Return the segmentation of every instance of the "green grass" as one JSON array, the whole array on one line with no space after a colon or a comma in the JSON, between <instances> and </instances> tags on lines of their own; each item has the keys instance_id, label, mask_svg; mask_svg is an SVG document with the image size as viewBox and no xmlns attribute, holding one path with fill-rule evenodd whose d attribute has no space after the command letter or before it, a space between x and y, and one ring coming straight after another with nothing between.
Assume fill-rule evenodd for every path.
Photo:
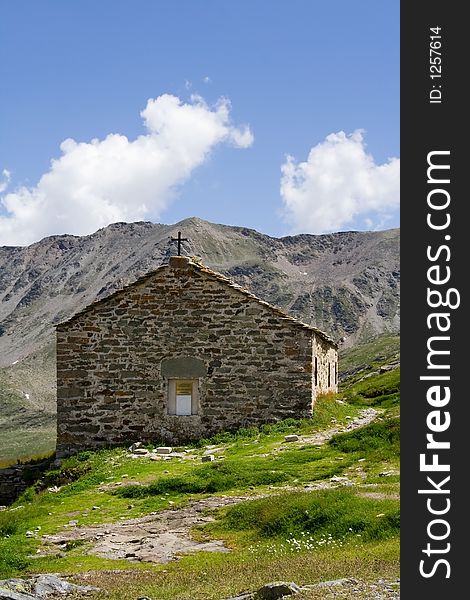
<instances>
[{"instance_id":1,"label":"green grass","mask_svg":"<svg viewBox=\"0 0 470 600\"><path fill-rule=\"evenodd\" d=\"M350 403L356 405L389 408L397 406L400 400L400 367L395 369L381 373L374 373L360 380L342 388L344 398Z\"/></svg>"},{"instance_id":2,"label":"green grass","mask_svg":"<svg viewBox=\"0 0 470 600\"><path fill-rule=\"evenodd\" d=\"M55 419L47 425L40 427L25 428L21 427L9 431L0 426L2 430L0 453L0 468L5 467L20 462L25 462L32 458L38 458L49 455L53 451L55 451L56 431Z\"/></svg>"},{"instance_id":3,"label":"green grass","mask_svg":"<svg viewBox=\"0 0 470 600\"><path fill-rule=\"evenodd\" d=\"M353 406L369 406L381 409L386 409L390 416L399 414L400 395L399 336L382 335L367 343L341 352L339 362L341 371L340 376L340 389L344 399Z\"/></svg>"},{"instance_id":4,"label":"green grass","mask_svg":"<svg viewBox=\"0 0 470 600\"><path fill-rule=\"evenodd\" d=\"M341 462L336 461L337 453L327 448L323 449L313 446L309 446L299 449L286 449L280 454L261 458L236 455L223 461L194 466L178 476L161 476L149 485L130 485L116 489L114 494L123 498L141 498L149 496L157 496L167 493L175 495L186 494L211 494L225 492L243 492L257 488L287 483L296 484L329 478L342 472L351 462L346 459Z\"/></svg>"},{"instance_id":5,"label":"green grass","mask_svg":"<svg viewBox=\"0 0 470 600\"><path fill-rule=\"evenodd\" d=\"M216 533L240 531L249 532L249 538L254 540L272 538L283 541L296 539L302 547L302 540L319 540L328 539L346 541L353 538L355 543L359 534L362 542L376 541L399 535L399 520L398 501L388 499L374 500L357 496L357 490L342 488L321 490L316 492L294 492L281 494L272 498L265 498L244 502L227 509L223 518L210 528ZM306 550L309 544L303 544Z\"/></svg>"},{"instance_id":6,"label":"green grass","mask_svg":"<svg viewBox=\"0 0 470 600\"><path fill-rule=\"evenodd\" d=\"M390 418L381 421L372 423L363 427L347 433L340 433L334 436L329 442L330 446L344 453L359 452L363 454L367 454L369 461L376 460L378 455L382 459L398 457L400 453L400 420L397 418Z\"/></svg>"},{"instance_id":7,"label":"green grass","mask_svg":"<svg viewBox=\"0 0 470 600\"><path fill-rule=\"evenodd\" d=\"M379 367L388 363L395 363L399 361L400 351L400 337L397 335L383 334L366 343L358 345L352 348L348 348L340 351L339 356L340 381L350 377L357 373L364 374L371 371L377 370Z\"/></svg>"},{"instance_id":8,"label":"green grass","mask_svg":"<svg viewBox=\"0 0 470 600\"><path fill-rule=\"evenodd\" d=\"M31 561L27 558L28 552L27 547L18 547L9 543L9 538L5 539L0 539L0 554L1 558L0 563L0 579L9 577L13 574L18 574L22 573Z\"/></svg>"},{"instance_id":9,"label":"green grass","mask_svg":"<svg viewBox=\"0 0 470 600\"><path fill-rule=\"evenodd\" d=\"M108 595L99 596L111 600L127 600L141 596L146 596L160 600L218 600L256 589L271 581L294 581L300 584L351 577L363 580L376 580L382 578L395 578L399 576L398 552L399 546L396 537L379 542L362 545L360 549L352 544L337 548L318 549L315 553L305 552L277 555L262 548L255 554L249 549L228 554L199 553L192 556L185 556L176 562L154 568L128 570L120 576L112 572L95 572L78 581L107 589Z\"/></svg>"},{"instance_id":10,"label":"green grass","mask_svg":"<svg viewBox=\"0 0 470 600\"><path fill-rule=\"evenodd\" d=\"M286 435L290 433L299 433L301 434L323 429L331 424L332 418L340 422L344 422L346 416L350 416L357 413L357 409L350 407L346 407L337 402L337 395L328 393L319 395L314 406L311 419L297 419L289 418L276 423L250 427L244 427L232 432L228 431L222 432L208 438L203 438L196 443L189 447L199 448L206 445L213 444L217 445L222 444L232 444L238 442L247 442L257 439L261 441L264 439L281 439Z\"/></svg>"},{"instance_id":11,"label":"green grass","mask_svg":"<svg viewBox=\"0 0 470 600\"><path fill-rule=\"evenodd\" d=\"M73 457L64 462L59 472L51 472L49 483L59 484L68 477L77 479L63 485L59 492L42 492L35 495L30 489L17 503L22 509L0 513L0 535L11 537L4 540L5 559L0 558L0 572L3 577L19 573L29 561L27 557L39 543L39 539L28 539L25 546L25 532L41 525L41 534L56 533L73 517L82 525L119 520L120 516L132 517L171 506L176 507L202 494L227 493L267 493L271 488L287 484L294 486L339 475L358 464L359 457L367 457L367 463L362 463L368 472L368 481L379 481L386 486L379 474L391 461L397 448L396 429L387 420L362 429L337 435L330 444L319 447L306 445L294 448L286 443L269 441L279 450L263 458L252 454L259 444L237 442L236 453L223 461L205 464L192 461L165 461L156 463L143 459L129 459L121 449L86 454ZM99 569L110 563L97 557L87 558L84 564L82 555L78 553L64 558L35 560L31 565L55 572L64 570L90 568ZM124 485L108 492L97 493L97 489L102 483L126 482L137 477L140 482L152 477L150 483L138 485ZM377 442L385 439L388 434L390 439L388 445ZM96 503L100 510L91 510ZM125 478L119 477L124 473L130 476ZM132 509L127 508L132 498Z\"/></svg>"},{"instance_id":12,"label":"green grass","mask_svg":"<svg viewBox=\"0 0 470 600\"><path fill-rule=\"evenodd\" d=\"M123 448L81 453L64 461L60 467L46 474L42 488L31 488L8 510L0 512L0 578L24 575L32 572L89 573L85 583L101 586L109 591L109 600L122 600L145 595L163 600L215 600L258 587L267 581L282 579L305 583L351 576L371 580L383 577L397 577L399 572L399 517L397 496L399 492L399 421L394 400L388 409L386 395L398 393L399 371L389 371L359 380L352 378L340 397L327 395L318 399L311 419L293 420L218 435L187 448L186 457L154 462L145 457L131 458ZM123 517L132 518L171 507L176 508L208 494L242 495L272 495L237 504L214 513L215 521L204 528L194 530L195 537L224 539L232 553L199 553L162 566L109 560L88 553L89 543L69 543L64 554L32 559L42 547L41 535L64 531L63 526L73 518L81 525L115 522ZM305 442L285 443L284 436L289 433L308 435L335 426L346 425L363 407L371 405L382 411L380 418L366 427L336 435L321 448ZM304 484L320 481L328 482L334 475L347 476L356 486L304 492ZM215 462L200 463L208 444L217 445ZM109 573L124 568L123 575ZM26 530L38 532L26 538Z\"/></svg>"},{"instance_id":13,"label":"green grass","mask_svg":"<svg viewBox=\"0 0 470 600\"><path fill-rule=\"evenodd\" d=\"M163 477L146 486L129 486L116 490L116 495L127 498L134 498L167 493L187 494L214 493L232 490L244 490L255 487L284 482L290 478L288 474L280 470L274 471L269 461L251 459L242 463L235 460L213 463L193 468L190 473L174 477Z\"/></svg>"}]
</instances>

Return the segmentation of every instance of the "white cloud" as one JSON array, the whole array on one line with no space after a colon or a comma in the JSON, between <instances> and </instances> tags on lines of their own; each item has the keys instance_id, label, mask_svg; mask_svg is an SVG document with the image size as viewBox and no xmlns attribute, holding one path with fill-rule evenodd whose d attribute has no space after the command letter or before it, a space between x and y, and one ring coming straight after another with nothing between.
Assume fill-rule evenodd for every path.
<instances>
[{"instance_id":1,"label":"white cloud","mask_svg":"<svg viewBox=\"0 0 470 600\"><path fill-rule=\"evenodd\" d=\"M2 173L3 179L3 181L0 181L0 193L4 192L5 190L8 186L11 178L11 174L10 173L7 169L3 169Z\"/></svg>"},{"instance_id":2,"label":"white cloud","mask_svg":"<svg viewBox=\"0 0 470 600\"><path fill-rule=\"evenodd\" d=\"M211 78L209 76L205 76L203 79L203 82L207 84L212 82Z\"/></svg>"},{"instance_id":3,"label":"white cloud","mask_svg":"<svg viewBox=\"0 0 470 600\"><path fill-rule=\"evenodd\" d=\"M328 135L325 140L311 149L306 162L297 163L292 156L287 156L286 161L281 167L282 173L280 191L283 203L283 218L291 227L292 233L304 232L322 233L340 230L358 218L364 218L367 226L371 229L383 224L389 217L391 212L399 207L399 158L390 158L385 164L377 165L371 155L367 153L362 130L358 130L348 136L342 131Z\"/></svg>"},{"instance_id":4,"label":"white cloud","mask_svg":"<svg viewBox=\"0 0 470 600\"><path fill-rule=\"evenodd\" d=\"M113 222L142 220L151 217L157 219L167 206L176 188L191 176L192 171L205 162L213 148L223 142L244 149L253 143L253 136L248 126L237 128L230 121L230 102L222 97L215 106L209 107L200 96L193 96L189 103L184 103L177 97L165 94L149 101L141 113L147 132L132 141L122 134L110 134L103 140L94 139L88 143L67 139L60 146L62 156L52 160L50 170L42 176L35 187L21 187L3 196L0 200L7 214L0 217L0 245L26 245L48 235L67 233L78 235L88 234ZM4 190L10 174L4 170L5 183L0 191Z\"/></svg>"}]
</instances>

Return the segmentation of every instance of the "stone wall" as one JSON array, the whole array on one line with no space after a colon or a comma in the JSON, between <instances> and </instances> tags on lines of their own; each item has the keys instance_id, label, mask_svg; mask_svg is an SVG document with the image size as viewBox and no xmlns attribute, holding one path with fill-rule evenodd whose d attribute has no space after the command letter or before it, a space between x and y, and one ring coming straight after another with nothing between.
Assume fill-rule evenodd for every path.
<instances>
[{"instance_id":1,"label":"stone wall","mask_svg":"<svg viewBox=\"0 0 470 600\"><path fill-rule=\"evenodd\" d=\"M51 460L46 460L39 463L23 465L19 464L0 469L0 505L8 505L14 502L22 492L40 478L44 472L51 464Z\"/></svg>"},{"instance_id":2,"label":"stone wall","mask_svg":"<svg viewBox=\"0 0 470 600\"><path fill-rule=\"evenodd\" d=\"M336 348L319 336L315 334L313 342L313 383L317 393L325 393L331 391L336 392L338 379L338 356Z\"/></svg>"},{"instance_id":3,"label":"stone wall","mask_svg":"<svg viewBox=\"0 0 470 600\"><path fill-rule=\"evenodd\" d=\"M143 440L179 443L242 426L270 422L289 417L301 418L310 416L315 395L312 352L318 351L321 371L337 352L313 329L294 320L238 288L223 277L182 257L173 257L170 263L103 301L96 303L57 329L58 456L80 449ZM202 364L206 374L198 378L198 414L179 416L168 414L169 379L161 374L162 365L175 364L174 359L182 359L182 364ZM326 391L326 375L322 372L317 390Z\"/></svg>"}]
</instances>

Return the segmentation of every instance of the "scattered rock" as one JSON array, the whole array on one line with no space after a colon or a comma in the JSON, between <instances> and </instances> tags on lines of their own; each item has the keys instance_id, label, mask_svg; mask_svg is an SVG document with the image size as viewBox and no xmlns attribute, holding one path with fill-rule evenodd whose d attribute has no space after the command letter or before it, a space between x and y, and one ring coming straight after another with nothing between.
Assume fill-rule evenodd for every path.
<instances>
[{"instance_id":1,"label":"scattered rock","mask_svg":"<svg viewBox=\"0 0 470 600\"><path fill-rule=\"evenodd\" d=\"M0 600L32 600L34 597L29 594L25 594L13 591L14 590L1 589L0 587Z\"/></svg>"},{"instance_id":2,"label":"scattered rock","mask_svg":"<svg viewBox=\"0 0 470 600\"><path fill-rule=\"evenodd\" d=\"M214 454L217 452L223 451L225 449L221 447L218 447L214 446L209 449L206 450L202 453L205 455L209 455Z\"/></svg>"},{"instance_id":3,"label":"scattered rock","mask_svg":"<svg viewBox=\"0 0 470 600\"><path fill-rule=\"evenodd\" d=\"M349 585L354 585L358 583L356 579L352 578L340 578L342 579L332 580L326 581L311 585L306 586L302 589L311 589L329 587L335 587Z\"/></svg>"},{"instance_id":4,"label":"scattered rock","mask_svg":"<svg viewBox=\"0 0 470 600\"><path fill-rule=\"evenodd\" d=\"M0 600L39 600L46 599L50 596L55 597L59 595L63 596L68 594L83 593L87 594L92 593L99 592L101 589L90 586L83 586L70 583L54 575L37 575L29 579L12 578L0 581Z\"/></svg>"},{"instance_id":5,"label":"scattered rock","mask_svg":"<svg viewBox=\"0 0 470 600\"><path fill-rule=\"evenodd\" d=\"M286 435L284 439L285 439L286 442L294 442L299 440L299 436L295 434L290 434L292 435Z\"/></svg>"},{"instance_id":6,"label":"scattered rock","mask_svg":"<svg viewBox=\"0 0 470 600\"><path fill-rule=\"evenodd\" d=\"M139 449L143 447L143 443L141 442L135 442L128 448L129 452L133 452L137 449Z\"/></svg>"},{"instance_id":7,"label":"scattered rock","mask_svg":"<svg viewBox=\"0 0 470 600\"><path fill-rule=\"evenodd\" d=\"M300 593L301 589L298 585L292 582L272 582L265 585L258 589L254 596L254 600L277 600L282 598L285 596L295 595Z\"/></svg>"},{"instance_id":8,"label":"scattered rock","mask_svg":"<svg viewBox=\"0 0 470 600\"><path fill-rule=\"evenodd\" d=\"M72 520L65 524L64 523L64 527L76 527L78 525L78 521L76 520Z\"/></svg>"},{"instance_id":9,"label":"scattered rock","mask_svg":"<svg viewBox=\"0 0 470 600\"><path fill-rule=\"evenodd\" d=\"M172 452L172 447L159 447L155 449L155 452L158 454L171 454Z\"/></svg>"},{"instance_id":10,"label":"scattered rock","mask_svg":"<svg viewBox=\"0 0 470 600\"><path fill-rule=\"evenodd\" d=\"M134 455L145 455L149 454L149 451L145 448L136 448L133 452Z\"/></svg>"},{"instance_id":11,"label":"scattered rock","mask_svg":"<svg viewBox=\"0 0 470 600\"><path fill-rule=\"evenodd\" d=\"M312 590L324 590L321 597L330 598L348 598L353 597L366 598L372 600L399 600L400 596L400 579L390 580L381 579L370 582L363 581L352 578L344 578L335 580L321 582L302 586L301 590L306 592Z\"/></svg>"},{"instance_id":12,"label":"scattered rock","mask_svg":"<svg viewBox=\"0 0 470 600\"><path fill-rule=\"evenodd\" d=\"M210 462L214 461L214 456L212 455L205 455L201 457L201 461L204 462Z\"/></svg>"}]
</instances>

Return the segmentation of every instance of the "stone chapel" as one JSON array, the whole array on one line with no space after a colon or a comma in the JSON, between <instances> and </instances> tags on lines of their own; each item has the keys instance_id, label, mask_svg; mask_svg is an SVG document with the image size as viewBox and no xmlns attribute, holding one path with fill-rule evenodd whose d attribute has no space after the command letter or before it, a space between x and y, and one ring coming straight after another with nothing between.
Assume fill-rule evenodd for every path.
<instances>
[{"instance_id":1,"label":"stone chapel","mask_svg":"<svg viewBox=\"0 0 470 600\"><path fill-rule=\"evenodd\" d=\"M137 441L147 441L177 444L209 436L219 431L272 422L289 417L302 418L311 416L317 393L337 391L338 371L337 345L331 338L316 328L303 323L264 301L222 275L185 256L172 256L169 262L102 300L97 301L57 327L57 456L65 456L81 450Z\"/></svg>"}]
</instances>

